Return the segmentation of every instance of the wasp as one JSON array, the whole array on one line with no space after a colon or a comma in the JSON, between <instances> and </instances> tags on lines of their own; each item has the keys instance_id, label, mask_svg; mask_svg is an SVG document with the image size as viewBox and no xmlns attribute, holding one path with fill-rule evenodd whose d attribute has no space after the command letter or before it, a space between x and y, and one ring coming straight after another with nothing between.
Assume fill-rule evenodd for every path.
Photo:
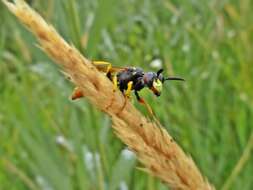
<instances>
[{"instance_id":1,"label":"wasp","mask_svg":"<svg viewBox=\"0 0 253 190\"><path fill-rule=\"evenodd\" d=\"M153 113L150 108L143 98L141 98L138 92L144 88L150 89L155 96L160 97L163 87L163 83L170 80L175 80L184 81L184 79L179 77L164 77L162 73L163 73L163 69L160 69L156 72L144 72L143 68L135 67L112 67L111 63L102 61L92 61L93 65L100 71L106 74L107 77L113 82L114 90L119 89L125 96L125 97L129 98L131 94L131 91L133 91L138 101L139 102L146 105L148 108L149 112ZM74 100L83 97L82 91L77 87L74 91L71 97L73 101Z\"/></svg>"}]
</instances>

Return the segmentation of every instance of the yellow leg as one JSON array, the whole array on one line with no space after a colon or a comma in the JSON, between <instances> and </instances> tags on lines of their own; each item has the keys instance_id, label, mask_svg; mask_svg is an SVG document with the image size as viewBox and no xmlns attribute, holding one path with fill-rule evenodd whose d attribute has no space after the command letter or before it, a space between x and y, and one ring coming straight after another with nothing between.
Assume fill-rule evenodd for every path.
<instances>
[{"instance_id":1,"label":"yellow leg","mask_svg":"<svg viewBox=\"0 0 253 190\"><path fill-rule=\"evenodd\" d=\"M108 62L102 61L93 61L93 64L96 66L98 70L103 70L101 71L106 72L107 75L111 70L112 68L112 64Z\"/></svg>"},{"instance_id":2,"label":"yellow leg","mask_svg":"<svg viewBox=\"0 0 253 190\"><path fill-rule=\"evenodd\" d=\"M111 73L112 66L110 63L107 67L106 74L107 76L110 71Z\"/></svg>"},{"instance_id":3,"label":"yellow leg","mask_svg":"<svg viewBox=\"0 0 253 190\"><path fill-rule=\"evenodd\" d=\"M131 82L128 82L127 86L127 90L124 92L125 98L126 96L123 107L121 109L117 114L117 115L121 113L124 109L127 103L127 99L130 98L132 88L133 84L133 81L129 81Z\"/></svg>"},{"instance_id":4,"label":"yellow leg","mask_svg":"<svg viewBox=\"0 0 253 190\"><path fill-rule=\"evenodd\" d=\"M114 75L113 78L113 90L116 91L118 87L118 85L117 82L118 84L117 79L117 75Z\"/></svg>"},{"instance_id":5,"label":"yellow leg","mask_svg":"<svg viewBox=\"0 0 253 190\"><path fill-rule=\"evenodd\" d=\"M104 61L93 61L92 60L93 64L98 65L107 65L111 64L111 63Z\"/></svg>"},{"instance_id":6,"label":"yellow leg","mask_svg":"<svg viewBox=\"0 0 253 190\"><path fill-rule=\"evenodd\" d=\"M127 89L125 93L125 96L129 98L131 94L132 87L133 83L133 81L129 81L131 82L128 82L127 87Z\"/></svg>"}]
</instances>

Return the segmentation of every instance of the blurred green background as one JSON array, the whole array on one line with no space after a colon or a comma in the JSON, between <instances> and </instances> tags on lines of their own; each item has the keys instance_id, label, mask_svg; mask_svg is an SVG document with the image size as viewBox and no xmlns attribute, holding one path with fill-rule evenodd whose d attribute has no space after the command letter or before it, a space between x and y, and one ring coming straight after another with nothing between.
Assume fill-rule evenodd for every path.
<instances>
[{"instance_id":1,"label":"blurred green background","mask_svg":"<svg viewBox=\"0 0 253 190\"><path fill-rule=\"evenodd\" d=\"M203 174L219 189L236 189L253 190L253 159L250 149L253 145L253 84L253 11L253 1L249 0L170 0L59 0L37 1L28 1L47 21L54 25L59 32L67 41L72 43L90 59L109 61L118 66L139 66L147 70L157 70L161 67L165 68L167 75L177 75L186 79L186 83L170 82L165 85L162 96L157 98L145 90L141 93L150 103L161 122L186 152L191 155ZM156 179L136 169L139 165L135 157L116 137L111 128L110 118L99 112L85 100L73 102L68 99L73 87L61 74L58 67L43 53L36 46L36 40L0 2L0 190L11 190L39 189L46 190L130 190L163 190L168 188ZM145 110L134 101L137 107L145 114Z\"/></svg>"}]
</instances>

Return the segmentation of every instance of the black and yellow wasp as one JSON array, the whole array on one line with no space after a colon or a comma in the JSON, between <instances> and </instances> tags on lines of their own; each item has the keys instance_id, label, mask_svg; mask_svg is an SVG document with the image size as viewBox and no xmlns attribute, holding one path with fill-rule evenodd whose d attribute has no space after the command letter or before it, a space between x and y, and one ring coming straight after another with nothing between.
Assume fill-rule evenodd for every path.
<instances>
[{"instance_id":1,"label":"black and yellow wasp","mask_svg":"<svg viewBox=\"0 0 253 190\"><path fill-rule=\"evenodd\" d=\"M115 91L117 89L119 89L126 97L130 97L131 91L134 91L135 95L137 99L140 103L146 104L143 98L140 97L138 93L141 90L146 87L147 88L151 90L156 96L160 96L162 91L163 84L165 81L172 80L177 80L184 81L184 79L183 78L175 77L169 77L165 78L162 73L164 69L161 69L156 72L144 72L143 69L136 67L112 67L111 63L106 62L102 61L93 61L94 66L100 71L106 74L106 75L113 83ZM73 93L71 98L74 100L78 98L83 97L82 91L80 89L76 88Z\"/></svg>"}]
</instances>

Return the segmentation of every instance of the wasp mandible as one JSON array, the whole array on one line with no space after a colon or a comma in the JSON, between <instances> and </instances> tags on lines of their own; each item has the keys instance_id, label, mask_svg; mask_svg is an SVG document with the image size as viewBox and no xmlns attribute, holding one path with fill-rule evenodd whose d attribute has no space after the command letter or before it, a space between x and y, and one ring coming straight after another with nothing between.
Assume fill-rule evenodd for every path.
<instances>
[{"instance_id":1,"label":"wasp mandible","mask_svg":"<svg viewBox=\"0 0 253 190\"><path fill-rule=\"evenodd\" d=\"M184 79L179 77L164 77L162 73L164 69L161 69L156 72L144 72L142 68L134 67L112 67L111 63L102 61L93 61L94 66L100 71L106 74L106 75L113 83L115 91L117 89L119 89L126 97L130 97L131 91L134 91L136 97L138 101L139 102L148 106L145 102L143 98L141 98L138 92L144 88L147 88L151 90L156 97L160 96L162 91L164 81L175 80L184 81ZM73 101L74 100L83 97L82 91L77 87L74 91L71 97Z\"/></svg>"}]
</instances>

